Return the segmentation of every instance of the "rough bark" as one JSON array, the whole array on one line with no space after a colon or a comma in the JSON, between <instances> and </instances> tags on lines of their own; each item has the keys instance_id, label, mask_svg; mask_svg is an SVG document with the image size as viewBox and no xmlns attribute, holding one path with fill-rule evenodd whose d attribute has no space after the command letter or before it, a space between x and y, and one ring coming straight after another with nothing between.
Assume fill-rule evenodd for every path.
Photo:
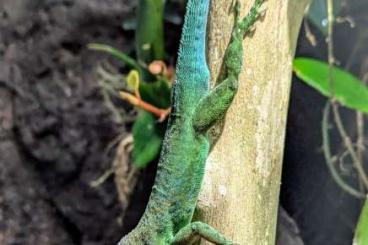
<instances>
[{"instance_id":1,"label":"rough bark","mask_svg":"<svg viewBox=\"0 0 368 245\"><path fill-rule=\"evenodd\" d=\"M282 1L268 0L264 5L266 10L264 18L256 24L256 30L251 38L247 37L244 42L244 68L240 78L240 88L222 126L222 134L213 149L208 159L205 179L202 192L198 204L198 213L202 219L218 229L228 237L241 244L254 245L275 244L275 236L282 161L286 119L292 71L292 64L300 25L308 0L286 0ZM208 50L208 58L211 72L213 79L218 76L222 58L229 39L233 23L233 16L229 14L232 1L224 0L212 1L209 25ZM254 0L243 0L242 5L242 14L246 14Z\"/></svg>"}]
</instances>

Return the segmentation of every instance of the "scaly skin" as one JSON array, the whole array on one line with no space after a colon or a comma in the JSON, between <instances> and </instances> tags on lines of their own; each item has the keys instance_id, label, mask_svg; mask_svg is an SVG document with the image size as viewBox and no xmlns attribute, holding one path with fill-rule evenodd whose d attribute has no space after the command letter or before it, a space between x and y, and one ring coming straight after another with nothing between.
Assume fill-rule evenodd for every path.
<instances>
[{"instance_id":1,"label":"scaly skin","mask_svg":"<svg viewBox=\"0 0 368 245\"><path fill-rule=\"evenodd\" d=\"M207 132L210 127L224 116L236 93L238 85L238 77L242 67L243 50L242 43L244 37L259 16L259 8L264 0L256 0L248 16L241 20L238 19L239 9L239 3L235 7L235 24L229 45L225 53L224 62L221 74L222 82L211 91L209 72L206 61L205 48L206 29L209 6L209 0L188 0L187 8L179 52L177 68L177 79L174 86L173 101L173 110L169 118L168 128L165 137L158 167L157 174L150 198L144 214L136 228L120 240L119 245L153 245L192 244L200 237L217 244L234 244L213 228L201 222L191 222L204 175L205 164L209 151L209 144Z\"/></svg>"}]
</instances>

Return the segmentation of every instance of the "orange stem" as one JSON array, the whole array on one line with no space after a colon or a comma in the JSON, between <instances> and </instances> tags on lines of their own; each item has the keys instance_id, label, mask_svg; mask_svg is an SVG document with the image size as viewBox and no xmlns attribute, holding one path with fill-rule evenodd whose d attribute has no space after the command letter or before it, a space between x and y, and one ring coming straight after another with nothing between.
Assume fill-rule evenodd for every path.
<instances>
[{"instance_id":1,"label":"orange stem","mask_svg":"<svg viewBox=\"0 0 368 245\"><path fill-rule=\"evenodd\" d=\"M161 109L140 99L133 95L122 91L121 90L120 95L123 99L128 101L130 103L153 114L158 117L160 121L163 121L170 112L171 111L170 107L169 109Z\"/></svg>"}]
</instances>

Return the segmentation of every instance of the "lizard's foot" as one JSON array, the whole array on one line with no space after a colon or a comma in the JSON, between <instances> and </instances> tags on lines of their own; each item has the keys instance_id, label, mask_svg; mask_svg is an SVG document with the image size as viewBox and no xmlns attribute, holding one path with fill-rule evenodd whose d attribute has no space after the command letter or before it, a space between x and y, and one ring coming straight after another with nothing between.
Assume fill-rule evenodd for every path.
<instances>
[{"instance_id":1,"label":"lizard's foot","mask_svg":"<svg viewBox=\"0 0 368 245\"><path fill-rule=\"evenodd\" d=\"M235 19L235 23L238 23L239 22L240 10L241 5L240 0L235 0L232 4L232 10L234 14Z\"/></svg>"},{"instance_id":2,"label":"lizard's foot","mask_svg":"<svg viewBox=\"0 0 368 245\"><path fill-rule=\"evenodd\" d=\"M197 221L195 222L191 223L181 229L175 236L172 242L172 244L176 245L181 244L192 244L191 241L194 241L195 238L202 238L208 241L218 245L236 245L238 244L234 243L226 238L215 229L207 224Z\"/></svg>"},{"instance_id":3,"label":"lizard's foot","mask_svg":"<svg viewBox=\"0 0 368 245\"><path fill-rule=\"evenodd\" d=\"M236 0L236 2L234 8L235 20L236 20L234 28L234 34L238 36L239 39L242 38L251 31L254 24L258 19L260 16L264 15L264 11L260 10L262 5L266 0L255 0L255 1L248 14L248 15L241 20L239 21L240 4L240 0Z\"/></svg>"}]
</instances>

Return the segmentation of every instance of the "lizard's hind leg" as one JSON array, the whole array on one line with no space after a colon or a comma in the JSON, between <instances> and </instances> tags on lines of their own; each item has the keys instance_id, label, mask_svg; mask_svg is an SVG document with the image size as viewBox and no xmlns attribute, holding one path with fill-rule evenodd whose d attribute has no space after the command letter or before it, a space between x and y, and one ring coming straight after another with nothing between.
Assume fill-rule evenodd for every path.
<instances>
[{"instance_id":1,"label":"lizard's hind leg","mask_svg":"<svg viewBox=\"0 0 368 245\"><path fill-rule=\"evenodd\" d=\"M207 224L198 221L196 222L191 223L184 227L176 234L172 243L173 245L188 244L192 244L191 242L196 238L202 238L214 244L221 245L231 245L235 244L231 241L227 239L215 229Z\"/></svg>"}]
</instances>

